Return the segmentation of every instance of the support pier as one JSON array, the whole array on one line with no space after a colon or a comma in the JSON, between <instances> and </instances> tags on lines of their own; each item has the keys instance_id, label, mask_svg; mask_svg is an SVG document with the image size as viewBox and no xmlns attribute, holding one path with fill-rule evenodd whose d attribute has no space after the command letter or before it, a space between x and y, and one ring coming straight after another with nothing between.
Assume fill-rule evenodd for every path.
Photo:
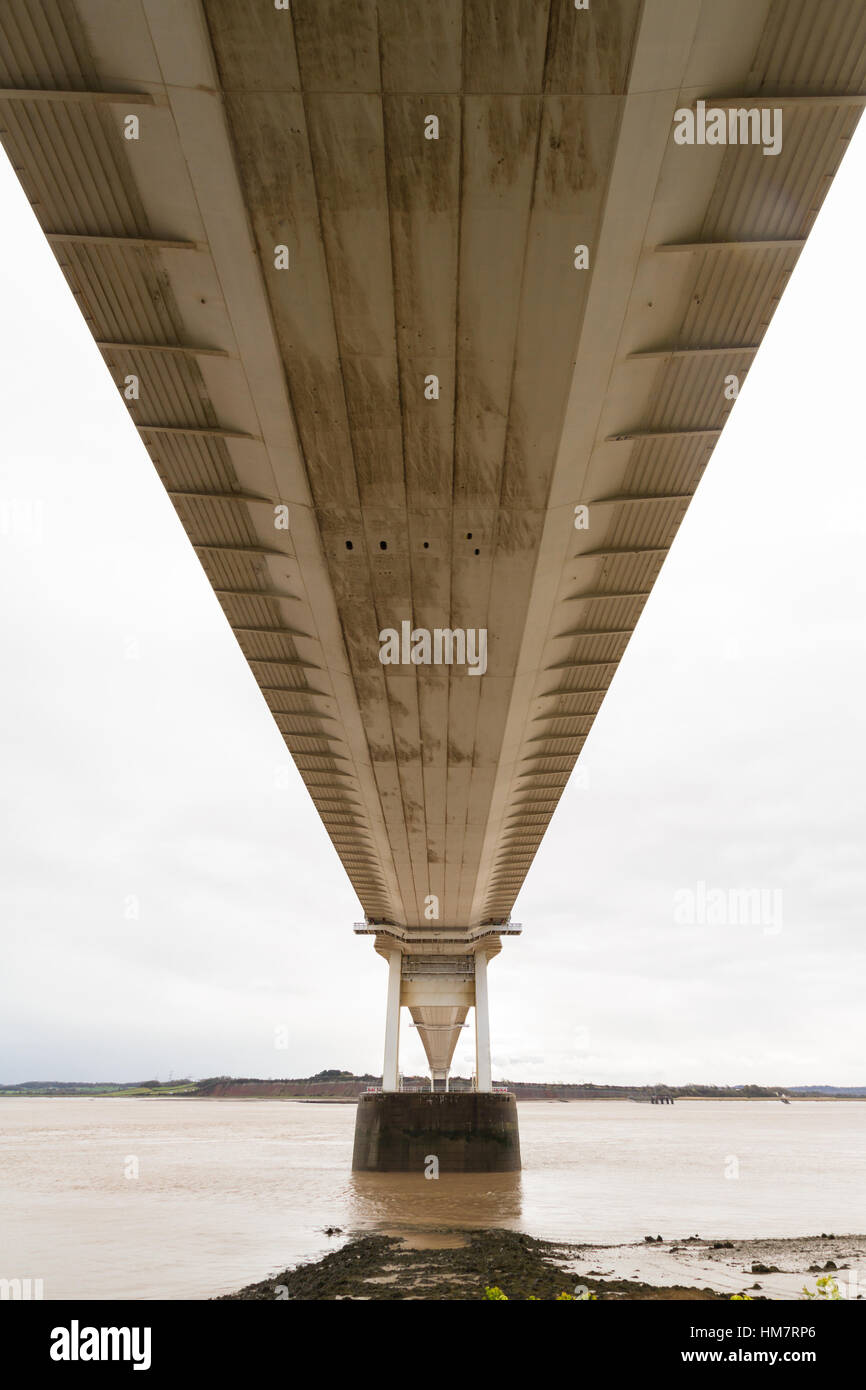
<instances>
[{"instance_id":1,"label":"support pier","mask_svg":"<svg viewBox=\"0 0 866 1390\"><path fill-rule=\"evenodd\" d=\"M356 932L375 936L375 950L389 963L382 1089L362 1095L357 1108L353 1171L422 1171L435 1158L439 1172L507 1172L521 1169L516 1099L512 1093L492 1088L487 974L489 959L501 950L500 935L519 935L520 927L509 922L476 928L415 930L382 923L357 924ZM400 1090L399 1047L401 1008L407 1006L427 1055L431 1078L430 1092L411 1093ZM449 1074L454 1051L470 1007L475 1009L476 1061L473 1091L450 1092Z\"/></svg>"}]
</instances>

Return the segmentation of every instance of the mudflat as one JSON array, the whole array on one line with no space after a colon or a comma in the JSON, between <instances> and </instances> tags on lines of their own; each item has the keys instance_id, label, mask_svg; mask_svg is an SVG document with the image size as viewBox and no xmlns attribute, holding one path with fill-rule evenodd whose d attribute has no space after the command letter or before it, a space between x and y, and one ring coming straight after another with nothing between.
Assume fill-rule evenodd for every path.
<instances>
[{"instance_id":1,"label":"mudflat","mask_svg":"<svg viewBox=\"0 0 866 1390\"><path fill-rule=\"evenodd\" d=\"M642 1245L573 1245L550 1242L509 1230L437 1230L395 1235L368 1235L355 1238L322 1258L279 1273L222 1298L233 1300L486 1300L485 1288L499 1287L509 1300L555 1300L563 1294L575 1297L587 1290L599 1300L729 1300L733 1294L747 1294L750 1299L805 1299L804 1287L815 1293L818 1278L831 1274L842 1297L860 1299L866 1280L857 1281L866 1261L866 1236L825 1233L815 1237L755 1240L705 1240L696 1235L671 1241L649 1236Z\"/></svg>"},{"instance_id":2,"label":"mudflat","mask_svg":"<svg viewBox=\"0 0 866 1390\"><path fill-rule=\"evenodd\" d=\"M319 1260L275 1275L224 1297L233 1300L443 1300L461 1301L486 1300L485 1287L498 1286L509 1300L555 1300L565 1292L574 1298L576 1288L586 1287L600 1299L709 1299L726 1297L709 1289L658 1287L628 1280L601 1281L576 1275L564 1265L576 1253L571 1249L508 1230L438 1232L449 1244L432 1243L428 1235L421 1247L396 1236L373 1235L357 1238Z\"/></svg>"}]
</instances>

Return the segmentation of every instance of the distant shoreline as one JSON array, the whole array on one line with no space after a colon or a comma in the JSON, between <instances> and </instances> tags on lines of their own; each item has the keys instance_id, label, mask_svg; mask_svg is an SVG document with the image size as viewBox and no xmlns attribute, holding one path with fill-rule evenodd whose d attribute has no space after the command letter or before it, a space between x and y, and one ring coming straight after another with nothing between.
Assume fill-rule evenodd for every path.
<instances>
[{"instance_id":1,"label":"distant shoreline","mask_svg":"<svg viewBox=\"0 0 866 1390\"><path fill-rule=\"evenodd\" d=\"M203 1090L194 1086L174 1089L169 1085L147 1089L133 1086L114 1089L64 1087L52 1090L50 1083L44 1088L0 1088L0 1099L131 1099L135 1100L180 1099L202 1101L290 1101L315 1104L355 1104L366 1087L338 1095L328 1091L277 1083L229 1083L217 1089ZM679 1092L673 1087L666 1094L673 1102L694 1101L767 1101L788 1104L836 1101L866 1102L866 1093L834 1092L768 1092L759 1094L731 1091L712 1093ZM536 1086L524 1088L519 1082L508 1087L520 1104L542 1102L566 1104L599 1101L624 1101L644 1105L652 1104L649 1096L635 1092L560 1094L565 1087L551 1087L549 1093L539 1093Z\"/></svg>"},{"instance_id":2,"label":"distant shoreline","mask_svg":"<svg viewBox=\"0 0 866 1390\"><path fill-rule=\"evenodd\" d=\"M381 1076L330 1069L305 1077L268 1078L220 1076L201 1078L180 1077L163 1081L153 1078L135 1082L104 1081L90 1082L45 1080L0 1084L0 1099L26 1096L95 1098L283 1099L354 1102L364 1094L381 1088ZM494 1077L493 1088L511 1091L519 1102L534 1100L556 1101L625 1100L643 1104L675 1102L679 1100L770 1100L786 1103L803 1100L866 1100L866 1085L834 1086L828 1083L814 1086L746 1083L725 1086L695 1082L673 1086L660 1081L649 1083L540 1082ZM430 1076L402 1074L401 1090L412 1093L430 1093ZM473 1078L452 1074L448 1088L455 1093L473 1091Z\"/></svg>"}]
</instances>

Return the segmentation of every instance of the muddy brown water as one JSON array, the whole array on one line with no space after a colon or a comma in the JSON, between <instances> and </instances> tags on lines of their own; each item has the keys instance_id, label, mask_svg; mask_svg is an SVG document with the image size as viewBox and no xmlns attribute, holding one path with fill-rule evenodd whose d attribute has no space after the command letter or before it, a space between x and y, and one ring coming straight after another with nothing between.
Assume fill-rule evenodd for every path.
<instances>
[{"instance_id":1,"label":"muddy brown water","mask_svg":"<svg viewBox=\"0 0 866 1390\"><path fill-rule=\"evenodd\" d=\"M866 1231L866 1103L680 1102L669 1108L623 1102L523 1102L519 1108L524 1170L519 1174L440 1176L350 1173L355 1106L303 1102L12 1098L0 1102L0 1278L42 1278L45 1298L199 1298L230 1291L333 1249L343 1237L323 1234L327 1225L343 1231L406 1235L436 1244L443 1230L504 1227L558 1242L601 1244L643 1240L645 1234L739 1239Z\"/></svg>"}]
</instances>

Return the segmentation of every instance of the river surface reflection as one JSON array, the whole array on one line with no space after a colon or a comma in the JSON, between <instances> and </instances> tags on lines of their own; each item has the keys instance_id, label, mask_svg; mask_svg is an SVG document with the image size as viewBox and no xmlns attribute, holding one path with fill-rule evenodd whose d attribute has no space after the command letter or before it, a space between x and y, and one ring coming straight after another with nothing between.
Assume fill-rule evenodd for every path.
<instances>
[{"instance_id":1,"label":"river surface reflection","mask_svg":"<svg viewBox=\"0 0 866 1390\"><path fill-rule=\"evenodd\" d=\"M436 1180L413 1174L386 1174L360 1173L351 1175L349 1187L348 1218L353 1227L391 1234L404 1234L442 1226L460 1228L505 1226L515 1228L520 1226L522 1209L522 1173L482 1174L446 1174Z\"/></svg>"}]
</instances>

